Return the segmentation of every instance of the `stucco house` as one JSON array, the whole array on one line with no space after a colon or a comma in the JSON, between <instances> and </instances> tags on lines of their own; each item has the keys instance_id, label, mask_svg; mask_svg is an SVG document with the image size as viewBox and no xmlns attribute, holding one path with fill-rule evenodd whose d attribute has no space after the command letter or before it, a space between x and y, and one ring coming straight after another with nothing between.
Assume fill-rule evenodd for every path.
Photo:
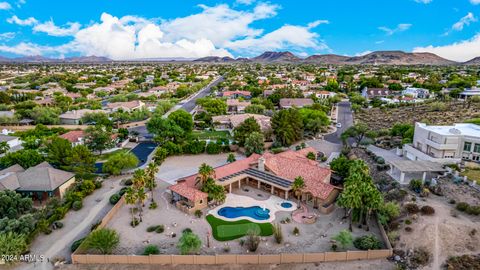
<instances>
[{"instance_id":1,"label":"stucco house","mask_svg":"<svg viewBox=\"0 0 480 270\"><path fill-rule=\"evenodd\" d=\"M217 184L223 186L226 192L233 192L236 188L240 189L243 186L248 186L268 192L276 196L286 199L295 199L295 195L292 186L295 179L300 176L304 179L305 186L301 191L300 201L317 209L323 213L330 213L333 209L333 203L339 193L339 189L330 184L331 173L330 169L320 167L316 161L311 160L306 157L309 152L317 153L314 148L306 148L298 151L288 150L278 154L266 153L262 155L254 154L245 159L237 161L215 168L214 177ZM184 178L178 179L176 184L168 187L172 194L172 200L178 206L182 206L187 205L187 208L181 207L182 211L193 209L187 212L191 213L195 210L206 208L206 204L207 194L200 191L198 178L198 174L194 174Z\"/></svg>"},{"instance_id":2,"label":"stucco house","mask_svg":"<svg viewBox=\"0 0 480 270\"><path fill-rule=\"evenodd\" d=\"M75 174L65 171L53 168L49 163L43 162L26 170L17 164L0 171L0 190L11 190L21 194L21 195L30 197L35 201L42 203L53 197L63 198L66 191L75 181Z\"/></svg>"}]
</instances>

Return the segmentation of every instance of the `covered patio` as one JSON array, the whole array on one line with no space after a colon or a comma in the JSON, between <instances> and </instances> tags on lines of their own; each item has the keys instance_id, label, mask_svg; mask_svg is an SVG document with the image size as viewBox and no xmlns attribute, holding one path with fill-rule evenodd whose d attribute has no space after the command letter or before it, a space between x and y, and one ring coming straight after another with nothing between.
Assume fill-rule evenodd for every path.
<instances>
[{"instance_id":1,"label":"covered patio","mask_svg":"<svg viewBox=\"0 0 480 270\"><path fill-rule=\"evenodd\" d=\"M431 177L443 172L447 170L441 164L429 161L422 161L418 160L414 161L410 160L389 160L388 163L390 167L389 175L391 176L401 184L409 184L412 179L422 179L422 181L426 181L427 177Z\"/></svg>"}]
</instances>

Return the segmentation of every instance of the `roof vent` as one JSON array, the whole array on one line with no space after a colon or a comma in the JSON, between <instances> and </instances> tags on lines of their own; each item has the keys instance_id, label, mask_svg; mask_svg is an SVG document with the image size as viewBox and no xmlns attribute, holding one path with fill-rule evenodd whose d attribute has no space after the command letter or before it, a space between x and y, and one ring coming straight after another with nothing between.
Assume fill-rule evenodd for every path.
<instances>
[{"instance_id":1,"label":"roof vent","mask_svg":"<svg viewBox=\"0 0 480 270\"><path fill-rule=\"evenodd\" d=\"M458 129L454 128L453 128L448 131L452 134L455 134L460 135L461 133L462 132Z\"/></svg>"}]
</instances>

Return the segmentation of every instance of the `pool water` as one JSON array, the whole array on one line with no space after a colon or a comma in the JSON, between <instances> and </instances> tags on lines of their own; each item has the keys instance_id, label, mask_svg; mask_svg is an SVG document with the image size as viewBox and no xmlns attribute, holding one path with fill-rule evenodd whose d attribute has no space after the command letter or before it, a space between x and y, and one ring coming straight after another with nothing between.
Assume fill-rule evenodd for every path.
<instances>
[{"instance_id":1,"label":"pool water","mask_svg":"<svg viewBox=\"0 0 480 270\"><path fill-rule=\"evenodd\" d=\"M281 207L286 208L291 208L293 206L292 203L288 202L283 202L279 205L281 205Z\"/></svg>"},{"instance_id":2,"label":"pool water","mask_svg":"<svg viewBox=\"0 0 480 270\"><path fill-rule=\"evenodd\" d=\"M255 206L251 207L224 207L218 210L218 214L221 216L228 218L249 217L258 220L266 220L270 218L270 210L268 209L264 209L258 206Z\"/></svg>"}]
</instances>

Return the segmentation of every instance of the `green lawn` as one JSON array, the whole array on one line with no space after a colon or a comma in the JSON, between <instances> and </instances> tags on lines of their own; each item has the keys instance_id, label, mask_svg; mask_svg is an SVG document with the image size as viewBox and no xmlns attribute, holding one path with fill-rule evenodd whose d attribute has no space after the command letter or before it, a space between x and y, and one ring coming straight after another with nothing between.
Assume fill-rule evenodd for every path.
<instances>
[{"instance_id":1,"label":"green lawn","mask_svg":"<svg viewBox=\"0 0 480 270\"><path fill-rule=\"evenodd\" d=\"M259 235L264 236L269 236L273 234L273 227L271 223L254 223L250 221L246 220L241 220L232 222L223 220L217 218L212 215L208 215L206 218L208 222L212 228L212 234L215 239L219 241L227 241L236 239L245 236L248 232L252 230L256 231Z\"/></svg>"},{"instance_id":2,"label":"green lawn","mask_svg":"<svg viewBox=\"0 0 480 270\"><path fill-rule=\"evenodd\" d=\"M231 137L230 133L227 131L193 131L191 135L192 139L206 140L207 139L213 140L222 139L230 139Z\"/></svg>"},{"instance_id":3,"label":"green lawn","mask_svg":"<svg viewBox=\"0 0 480 270\"><path fill-rule=\"evenodd\" d=\"M124 148L123 149L119 149L109 153L107 153L100 155L96 156L97 160L98 161L102 161L106 160L111 156L118 153L121 153L130 151L130 149Z\"/></svg>"},{"instance_id":4,"label":"green lawn","mask_svg":"<svg viewBox=\"0 0 480 270\"><path fill-rule=\"evenodd\" d=\"M480 184L480 169L467 169L462 173L460 174L463 176L467 176L469 180L474 180L478 183L476 184Z\"/></svg>"}]
</instances>

